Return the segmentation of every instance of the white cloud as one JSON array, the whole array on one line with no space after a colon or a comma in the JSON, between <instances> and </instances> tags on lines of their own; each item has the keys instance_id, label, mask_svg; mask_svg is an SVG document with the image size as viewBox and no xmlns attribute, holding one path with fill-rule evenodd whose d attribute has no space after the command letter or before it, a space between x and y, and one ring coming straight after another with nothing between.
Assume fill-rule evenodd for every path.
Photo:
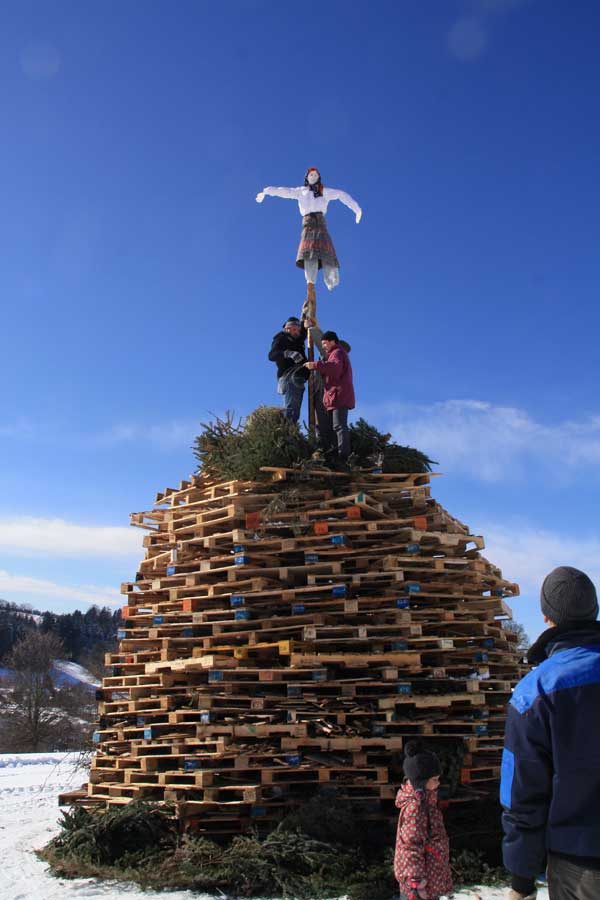
<instances>
[{"instance_id":1,"label":"white cloud","mask_svg":"<svg viewBox=\"0 0 600 900\"><path fill-rule=\"evenodd\" d=\"M482 20L476 17L463 17L456 21L449 31L447 37L448 47L452 55L462 61L468 61L479 58L484 52L488 42L488 36Z\"/></svg>"},{"instance_id":2,"label":"white cloud","mask_svg":"<svg viewBox=\"0 0 600 900\"><path fill-rule=\"evenodd\" d=\"M544 623L539 602L541 585L546 575L557 566L568 565L580 569L591 577L600 595L600 535L584 538L565 535L536 527L528 523L515 521L510 523L488 523L476 528L476 532L484 535L486 545L483 555L502 570L503 575L506 579L519 585L520 595L507 601L513 612L514 618L524 626L531 639L535 639L548 626Z\"/></svg>"},{"instance_id":3,"label":"white cloud","mask_svg":"<svg viewBox=\"0 0 600 900\"><path fill-rule=\"evenodd\" d=\"M34 438L40 443L53 446L82 447L85 451L111 448L115 446L136 443L154 450L165 451L190 449L195 438L201 430L201 422L207 422L219 418L224 419L227 413L223 411L207 411L195 419L180 419L153 424L141 422L118 422L93 433L88 430L81 432L73 431L70 422L49 424L22 419L0 425L0 438L4 437L16 440L30 440ZM233 414L234 422L244 418L244 414Z\"/></svg>"},{"instance_id":4,"label":"white cloud","mask_svg":"<svg viewBox=\"0 0 600 900\"><path fill-rule=\"evenodd\" d=\"M54 77L59 71L61 64L61 57L56 47L52 44L39 42L30 44L23 49L20 55L20 61L22 69L26 76L34 80L45 80Z\"/></svg>"},{"instance_id":5,"label":"white cloud","mask_svg":"<svg viewBox=\"0 0 600 900\"><path fill-rule=\"evenodd\" d=\"M525 4L529 0L467 0L463 4L464 13L452 24L447 35L447 43L449 51L456 59L465 62L474 61L483 55L487 47L494 18Z\"/></svg>"},{"instance_id":6,"label":"white cloud","mask_svg":"<svg viewBox=\"0 0 600 900\"><path fill-rule=\"evenodd\" d=\"M12 595L26 595L29 601L34 597L40 597L64 601L68 600L102 606L107 605L121 605L123 601L119 591L112 588L93 585L64 585L48 580L13 574L0 569L0 595L5 599L21 602L21 597Z\"/></svg>"},{"instance_id":7,"label":"white cloud","mask_svg":"<svg viewBox=\"0 0 600 900\"><path fill-rule=\"evenodd\" d=\"M22 418L15 422L3 424L0 424L0 437L7 438L17 438L30 437L35 434L35 430L33 424L25 419Z\"/></svg>"},{"instance_id":8,"label":"white cloud","mask_svg":"<svg viewBox=\"0 0 600 900\"><path fill-rule=\"evenodd\" d=\"M483 400L444 400L427 406L386 406L372 412L383 421L397 442L414 446L439 462L444 473L464 473L474 478L490 482L519 479L532 467L550 469L555 479L564 480L578 474L582 467L592 470L600 468L600 415L594 415L581 419L547 424L534 419L526 410L516 407L498 406Z\"/></svg>"},{"instance_id":9,"label":"white cloud","mask_svg":"<svg viewBox=\"0 0 600 900\"><path fill-rule=\"evenodd\" d=\"M137 529L123 527L82 525L71 523L59 518L22 517L0 518L0 551L20 556L53 557L63 558L84 557L95 557L130 560L133 564L142 556L142 533Z\"/></svg>"},{"instance_id":10,"label":"white cloud","mask_svg":"<svg viewBox=\"0 0 600 900\"><path fill-rule=\"evenodd\" d=\"M68 443L71 447L75 442L86 448L110 447L135 442L163 450L190 448L195 437L200 432L200 422L196 420L176 420L158 425L139 423L118 423L96 433L92 432L79 433L71 431L68 426L53 427L47 424L35 423L25 419L20 419L13 422L0 423L0 438L19 440L36 439L45 443L61 446ZM205 419L212 419L214 415L207 413Z\"/></svg>"},{"instance_id":11,"label":"white cloud","mask_svg":"<svg viewBox=\"0 0 600 900\"><path fill-rule=\"evenodd\" d=\"M93 441L104 445L110 445L137 442L141 444L150 444L162 450L169 450L174 448L191 447L194 437L200 432L200 423L196 421L179 421L165 422L160 425L128 424L117 424L93 439Z\"/></svg>"},{"instance_id":12,"label":"white cloud","mask_svg":"<svg viewBox=\"0 0 600 900\"><path fill-rule=\"evenodd\" d=\"M489 523L480 529L485 538L486 548L483 553L492 563L500 567L506 579L519 583L522 593L531 593L537 598L544 577L554 568L561 565L573 566L587 573L596 585L600 585L600 536L584 538L565 535L515 521L501 524Z\"/></svg>"}]
</instances>

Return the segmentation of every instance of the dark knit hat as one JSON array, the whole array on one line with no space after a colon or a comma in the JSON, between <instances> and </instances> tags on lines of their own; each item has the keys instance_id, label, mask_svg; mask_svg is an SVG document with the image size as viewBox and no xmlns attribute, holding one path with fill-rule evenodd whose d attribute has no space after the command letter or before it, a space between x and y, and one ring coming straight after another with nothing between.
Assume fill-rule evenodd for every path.
<instances>
[{"instance_id":1,"label":"dark knit hat","mask_svg":"<svg viewBox=\"0 0 600 900\"><path fill-rule=\"evenodd\" d=\"M337 333L334 331L330 330L325 332L324 332L322 336L322 340L325 340L338 342L339 340Z\"/></svg>"},{"instance_id":2,"label":"dark knit hat","mask_svg":"<svg viewBox=\"0 0 600 900\"><path fill-rule=\"evenodd\" d=\"M282 327L284 328L288 325L296 325L301 328L301 323L299 319L295 316L291 316L284 322Z\"/></svg>"},{"instance_id":3,"label":"dark knit hat","mask_svg":"<svg viewBox=\"0 0 600 900\"><path fill-rule=\"evenodd\" d=\"M575 568L567 566L561 566L556 568L546 576L542 585L540 600L542 613L556 625L562 625L596 620L599 609L595 587L589 577L581 571Z\"/></svg>"},{"instance_id":4,"label":"dark knit hat","mask_svg":"<svg viewBox=\"0 0 600 900\"><path fill-rule=\"evenodd\" d=\"M438 758L433 752L426 750L421 742L417 740L411 740L406 745L404 751L405 755L404 757L403 770L406 777L415 789L420 789L424 788L427 781L431 778L441 774L441 766Z\"/></svg>"}]
</instances>

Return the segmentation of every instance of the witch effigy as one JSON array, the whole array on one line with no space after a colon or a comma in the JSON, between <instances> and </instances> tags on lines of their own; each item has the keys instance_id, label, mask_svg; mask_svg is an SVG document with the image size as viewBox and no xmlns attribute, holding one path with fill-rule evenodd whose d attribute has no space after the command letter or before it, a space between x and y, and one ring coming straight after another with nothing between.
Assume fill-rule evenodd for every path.
<instances>
[{"instance_id":1,"label":"witch effigy","mask_svg":"<svg viewBox=\"0 0 600 900\"><path fill-rule=\"evenodd\" d=\"M324 187L318 169L312 167L307 170L303 187L266 187L256 195L256 201L260 203L268 196L297 200L302 218L302 231L295 264L304 270L309 296L313 295L319 269L323 269L323 280L330 291L339 284L339 263L333 243L327 228L325 217L329 202L337 199L354 212L357 225L362 218L362 210L356 201L347 193L341 190Z\"/></svg>"}]
</instances>

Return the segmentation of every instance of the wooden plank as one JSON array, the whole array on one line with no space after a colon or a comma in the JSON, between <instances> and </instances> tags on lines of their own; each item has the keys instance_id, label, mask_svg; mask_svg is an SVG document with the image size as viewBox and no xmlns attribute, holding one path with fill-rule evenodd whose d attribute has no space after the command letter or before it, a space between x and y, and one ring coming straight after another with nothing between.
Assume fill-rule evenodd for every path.
<instances>
[{"instance_id":1,"label":"wooden plank","mask_svg":"<svg viewBox=\"0 0 600 900\"><path fill-rule=\"evenodd\" d=\"M462 785L474 797L494 787L499 765L504 708L522 667L499 622L511 613L505 598L518 595L518 588L480 554L484 541L430 498L430 474L384 475L368 471L337 473L272 468L254 482L221 482L196 475L157 496L157 509L133 515L132 523L147 530L137 579L120 587L126 598L118 652L106 655L110 671L99 694L101 722L95 736L98 749L86 794L73 802L114 807L143 796L187 810L187 824L206 836L238 834L255 822L268 829L276 816L323 783L334 783L350 800L367 803L365 819L390 816L396 785L390 783L389 760L411 735L423 735L430 741L454 739L466 746Z\"/></svg>"}]
</instances>

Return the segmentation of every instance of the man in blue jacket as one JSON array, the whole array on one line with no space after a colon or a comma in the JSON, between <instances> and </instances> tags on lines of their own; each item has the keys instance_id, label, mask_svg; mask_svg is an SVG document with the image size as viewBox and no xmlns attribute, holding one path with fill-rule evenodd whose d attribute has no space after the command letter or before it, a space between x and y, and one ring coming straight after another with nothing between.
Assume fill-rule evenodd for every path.
<instances>
[{"instance_id":1,"label":"man in blue jacket","mask_svg":"<svg viewBox=\"0 0 600 900\"><path fill-rule=\"evenodd\" d=\"M541 591L541 609L548 627L529 650L528 661L537 667L517 684L508 708L500 788L505 838L503 844L504 864L513 877L509 900L535 899L535 877L547 868L550 900L600 900L600 627L596 589L587 575L572 567L558 567L545 578Z\"/></svg>"}]
</instances>

